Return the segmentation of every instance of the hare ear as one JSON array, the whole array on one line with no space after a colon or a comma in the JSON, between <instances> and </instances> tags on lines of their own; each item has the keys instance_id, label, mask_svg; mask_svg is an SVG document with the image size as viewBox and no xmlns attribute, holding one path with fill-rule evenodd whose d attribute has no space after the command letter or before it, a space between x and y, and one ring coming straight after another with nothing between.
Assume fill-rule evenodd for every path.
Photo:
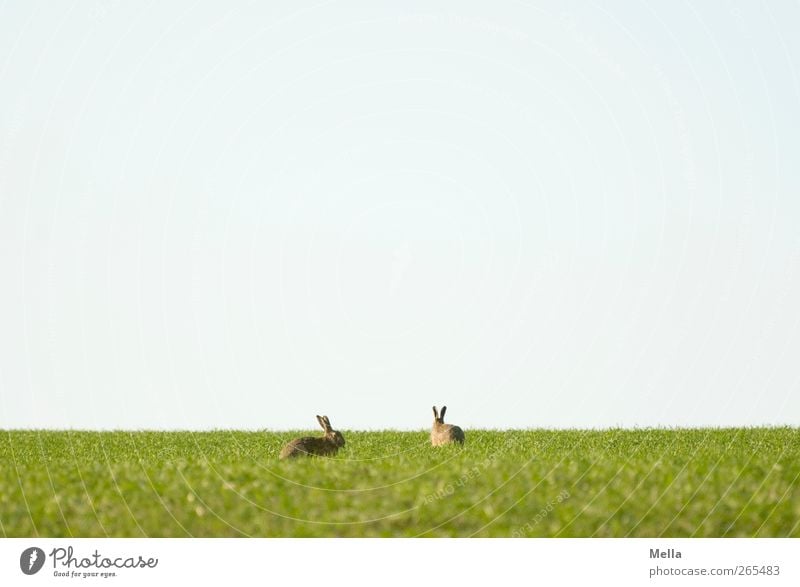
<instances>
[{"instance_id":1,"label":"hare ear","mask_svg":"<svg viewBox=\"0 0 800 587\"><path fill-rule=\"evenodd\" d=\"M323 416L322 419L325 425L326 431L332 430L332 427L329 419L327 416Z\"/></svg>"},{"instance_id":2,"label":"hare ear","mask_svg":"<svg viewBox=\"0 0 800 587\"><path fill-rule=\"evenodd\" d=\"M318 422L323 429L323 430L327 430L326 424L321 416L317 415L316 417L318 421Z\"/></svg>"},{"instance_id":3,"label":"hare ear","mask_svg":"<svg viewBox=\"0 0 800 587\"><path fill-rule=\"evenodd\" d=\"M445 414L447 407L445 406L443 406L440 413L440 421L443 422L444 422Z\"/></svg>"},{"instance_id":4,"label":"hare ear","mask_svg":"<svg viewBox=\"0 0 800 587\"><path fill-rule=\"evenodd\" d=\"M436 421L437 420L438 422L439 416L436 406L433 406L433 413Z\"/></svg>"}]
</instances>

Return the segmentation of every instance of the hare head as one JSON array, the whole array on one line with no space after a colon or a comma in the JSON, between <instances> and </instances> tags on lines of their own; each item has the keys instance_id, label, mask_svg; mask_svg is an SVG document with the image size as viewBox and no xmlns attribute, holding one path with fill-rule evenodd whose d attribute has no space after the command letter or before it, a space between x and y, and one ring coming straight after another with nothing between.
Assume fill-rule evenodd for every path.
<instances>
[{"instance_id":1,"label":"hare head","mask_svg":"<svg viewBox=\"0 0 800 587\"><path fill-rule=\"evenodd\" d=\"M332 443L337 447L343 447L345 444L345 440L343 436L339 431L332 429L329 418L326 416L321 416L317 415L316 417L319 423L325 432L324 436L325 440Z\"/></svg>"}]
</instances>

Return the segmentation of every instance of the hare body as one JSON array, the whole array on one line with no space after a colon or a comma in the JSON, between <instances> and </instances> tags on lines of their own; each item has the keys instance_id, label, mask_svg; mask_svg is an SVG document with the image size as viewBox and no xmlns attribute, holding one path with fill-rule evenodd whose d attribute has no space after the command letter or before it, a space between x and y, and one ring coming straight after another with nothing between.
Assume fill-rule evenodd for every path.
<instances>
[{"instance_id":1,"label":"hare body","mask_svg":"<svg viewBox=\"0 0 800 587\"><path fill-rule=\"evenodd\" d=\"M304 456L333 456L345 443L344 438L340 432L332 429L330 422L327 416L317 416L318 421L325 432L322 437L305 437L293 439L283 447L279 456L280 459L294 458Z\"/></svg>"},{"instance_id":2,"label":"hare body","mask_svg":"<svg viewBox=\"0 0 800 587\"><path fill-rule=\"evenodd\" d=\"M463 444L465 440L465 436L463 430L458 426L444 423L444 418L446 410L446 406L442 406L441 413L437 412L436 406L433 406L434 420L431 432L431 445L436 446L452 443L458 443Z\"/></svg>"}]
</instances>

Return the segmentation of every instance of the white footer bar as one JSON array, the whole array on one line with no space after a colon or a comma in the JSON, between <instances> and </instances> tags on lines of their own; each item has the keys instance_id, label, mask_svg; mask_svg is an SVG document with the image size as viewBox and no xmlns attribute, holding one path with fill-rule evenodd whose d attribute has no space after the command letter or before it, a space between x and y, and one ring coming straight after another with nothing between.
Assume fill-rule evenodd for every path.
<instances>
[{"instance_id":1,"label":"white footer bar","mask_svg":"<svg viewBox=\"0 0 800 587\"><path fill-rule=\"evenodd\" d=\"M619 585L800 585L800 539L21 539L0 539L0 585L166 585L179 585L191 581L223 581L235 584L309 584L322 581L326 586L431 585L444 581L457 585L497 584L546 585L562 584Z\"/></svg>"}]
</instances>

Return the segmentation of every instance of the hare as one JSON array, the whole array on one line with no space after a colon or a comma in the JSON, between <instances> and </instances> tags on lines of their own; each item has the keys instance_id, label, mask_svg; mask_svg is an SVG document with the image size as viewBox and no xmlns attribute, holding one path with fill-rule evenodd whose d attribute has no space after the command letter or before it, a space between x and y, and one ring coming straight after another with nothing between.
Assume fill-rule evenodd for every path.
<instances>
[{"instance_id":1,"label":"hare","mask_svg":"<svg viewBox=\"0 0 800 587\"><path fill-rule=\"evenodd\" d=\"M343 435L338 431L332 429L330 422L327 416L322 416L317 415L316 417L319 423L325 432L324 437L305 437L293 439L282 448L279 458L282 459L293 458L303 456L326 456L336 454L339 448L345 446L345 441Z\"/></svg>"},{"instance_id":2,"label":"hare","mask_svg":"<svg viewBox=\"0 0 800 587\"><path fill-rule=\"evenodd\" d=\"M439 414L435 405L433 406L434 420L431 432L431 442L433 446L437 446L450 443L457 442L463 444L465 440L465 436L463 431L460 427L450 424L444 424L444 418L447 407L443 406Z\"/></svg>"}]
</instances>

